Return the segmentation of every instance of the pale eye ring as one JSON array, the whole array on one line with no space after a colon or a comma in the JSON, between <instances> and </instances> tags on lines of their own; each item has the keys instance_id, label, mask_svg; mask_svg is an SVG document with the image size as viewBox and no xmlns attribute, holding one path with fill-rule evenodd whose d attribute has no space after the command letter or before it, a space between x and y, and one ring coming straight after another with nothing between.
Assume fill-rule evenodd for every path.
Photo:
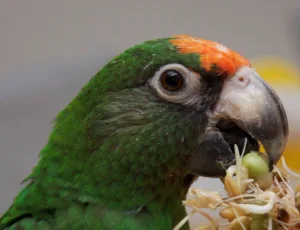
<instances>
[{"instance_id":1,"label":"pale eye ring","mask_svg":"<svg viewBox=\"0 0 300 230\"><path fill-rule=\"evenodd\" d=\"M160 81L162 86L165 90L172 91L177 91L181 89L183 87L184 83L184 79L181 73L175 70L170 69L163 72L160 77Z\"/></svg>"},{"instance_id":2,"label":"pale eye ring","mask_svg":"<svg viewBox=\"0 0 300 230\"><path fill-rule=\"evenodd\" d=\"M183 104L192 104L199 99L196 98L200 95L201 89L201 82L199 74L196 73L191 70L180 64L175 63L171 63L158 68L154 75L149 80L148 85L151 90L157 95L161 98L169 102Z\"/></svg>"}]
</instances>

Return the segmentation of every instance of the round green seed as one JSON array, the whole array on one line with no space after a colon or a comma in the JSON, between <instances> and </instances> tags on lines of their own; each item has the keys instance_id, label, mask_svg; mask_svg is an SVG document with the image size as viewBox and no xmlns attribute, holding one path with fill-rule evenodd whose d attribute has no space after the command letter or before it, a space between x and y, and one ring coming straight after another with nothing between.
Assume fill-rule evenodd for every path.
<instances>
[{"instance_id":1,"label":"round green seed","mask_svg":"<svg viewBox=\"0 0 300 230\"><path fill-rule=\"evenodd\" d=\"M244 156L242 160L242 165L247 168L248 168L249 172L249 176L255 180L260 179L262 175L263 175L269 172L269 168L267 160L263 157L263 155L257 152L252 151Z\"/></svg>"}]
</instances>

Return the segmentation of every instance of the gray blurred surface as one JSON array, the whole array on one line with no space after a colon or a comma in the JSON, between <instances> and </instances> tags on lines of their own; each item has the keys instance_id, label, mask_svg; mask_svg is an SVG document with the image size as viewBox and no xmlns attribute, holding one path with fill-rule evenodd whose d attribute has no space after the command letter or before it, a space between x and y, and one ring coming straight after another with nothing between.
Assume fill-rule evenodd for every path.
<instances>
[{"instance_id":1,"label":"gray blurred surface","mask_svg":"<svg viewBox=\"0 0 300 230\"><path fill-rule=\"evenodd\" d=\"M295 63L299 60L298 41L294 36L295 26L293 16L299 12L300 0L294 0L285 1L279 0L259 0L243 1L235 0L219 1L215 0L207 1L196 0L192 1L146 1L130 0L126 1L72 0L53 0L49 1L29 0L0 0L0 160L0 213L6 210L20 188L20 183L25 176L29 174L36 162L39 151L46 142L51 126L51 121L55 116L78 92L83 85L111 58L125 49L144 40L184 33L209 39L219 41L249 58L260 56L281 56ZM214 181L203 179L206 187L219 185Z\"/></svg>"}]
</instances>

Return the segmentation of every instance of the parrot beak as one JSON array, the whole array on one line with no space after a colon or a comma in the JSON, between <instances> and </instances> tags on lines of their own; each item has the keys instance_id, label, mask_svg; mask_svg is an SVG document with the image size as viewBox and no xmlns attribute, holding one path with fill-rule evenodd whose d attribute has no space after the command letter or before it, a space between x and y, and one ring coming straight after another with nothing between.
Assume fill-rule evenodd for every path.
<instances>
[{"instance_id":1,"label":"parrot beak","mask_svg":"<svg viewBox=\"0 0 300 230\"><path fill-rule=\"evenodd\" d=\"M273 89L252 69L248 67L244 67L237 72L236 75L226 80L224 84L224 87L217 105L216 106L214 112L222 118L228 119L235 123L240 128L245 131L262 144L268 155L270 164L270 168L277 163L280 158L287 143L288 131L288 123L286 114L283 106L279 98Z\"/></svg>"},{"instance_id":2,"label":"parrot beak","mask_svg":"<svg viewBox=\"0 0 300 230\"><path fill-rule=\"evenodd\" d=\"M224 175L227 168L235 162L234 145L237 145L241 153L243 149L246 137L248 141L245 154L252 150L259 151L259 143L262 144L268 156L270 171L278 161L282 155L287 142L288 132L288 122L284 108L279 98L273 89L250 67L244 67L237 71L235 75L227 78L224 83L218 102L212 108L205 136L200 138L198 154L195 154L190 161L190 168L193 173L200 175L214 177Z\"/></svg>"},{"instance_id":3,"label":"parrot beak","mask_svg":"<svg viewBox=\"0 0 300 230\"><path fill-rule=\"evenodd\" d=\"M285 111L279 98L275 92L252 68L244 67L237 72L236 75L226 80L219 101L214 110L221 118L228 119L234 122L238 126L245 131L262 144L268 155L271 167L277 163L282 154L286 144L288 135L288 123Z\"/></svg>"}]
</instances>

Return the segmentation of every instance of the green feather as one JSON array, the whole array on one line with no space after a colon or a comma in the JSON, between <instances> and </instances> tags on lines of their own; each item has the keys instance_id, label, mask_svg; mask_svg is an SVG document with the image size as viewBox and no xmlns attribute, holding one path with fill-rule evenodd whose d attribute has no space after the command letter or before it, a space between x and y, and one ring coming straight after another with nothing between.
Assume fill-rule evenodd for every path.
<instances>
[{"instance_id":1,"label":"green feather","mask_svg":"<svg viewBox=\"0 0 300 230\"><path fill-rule=\"evenodd\" d=\"M118 230L133 229L172 229L185 215L185 210L181 202L185 198L188 188L195 178L186 178L187 172L184 166L187 155L195 151L198 134L203 132L196 117L195 111L181 105L168 103L157 97L145 84L160 66L170 63L177 63L187 66L197 72L201 72L198 54L179 54L174 46L169 43L169 38L144 42L127 50L112 60L97 73L83 88L67 107L61 111L55 119L55 123L47 144L41 151L39 161L31 173L26 179L27 185L16 197L13 204L0 220L0 229L32 229L113 229Z\"/></svg>"}]
</instances>

